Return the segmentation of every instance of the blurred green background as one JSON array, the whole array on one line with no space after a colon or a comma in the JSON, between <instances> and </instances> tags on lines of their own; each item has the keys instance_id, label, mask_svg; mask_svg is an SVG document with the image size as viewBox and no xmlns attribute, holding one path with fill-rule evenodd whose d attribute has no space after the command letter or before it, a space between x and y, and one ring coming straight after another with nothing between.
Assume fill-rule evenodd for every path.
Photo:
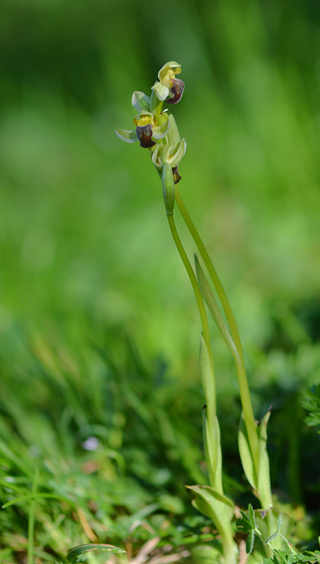
<instances>
[{"instance_id":1,"label":"blurred green background","mask_svg":"<svg viewBox=\"0 0 320 564\"><path fill-rule=\"evenodd\" d=\"M59 335L79 346L91 336L92 328L98 324L126 328L148 360L161 355L177 373L196 377L200 325L191 289L170 237L163 206L160 182L146 152L137 145L123 144L114 134L115 127L131 128L134 111L130 104L133 90L149 91L161 66L168 60L180 61L186 88L182 103L173 108L182 136L186 137L188 149L180 169L183 179L180 185L186 203L206 243L235 310L245 345L260 348L274 336L274 323L309 307L308 320L319 307L320 111L320 4L315 1L159 0L155 2L140 0L2 0L0 26L1 112L0 126L1 206L1 295L0 318L1 346L5 354L19 346L19 330Z\"/></svg>"}]
</instances>

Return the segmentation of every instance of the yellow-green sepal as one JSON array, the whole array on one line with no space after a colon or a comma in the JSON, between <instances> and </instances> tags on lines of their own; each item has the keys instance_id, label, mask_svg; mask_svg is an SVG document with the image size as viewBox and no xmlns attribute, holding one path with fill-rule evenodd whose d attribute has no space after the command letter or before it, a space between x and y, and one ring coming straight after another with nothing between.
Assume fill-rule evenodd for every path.
<instances>
[{"instance_id":1,"label":"yellow-green sepal","mask_svg":"<svg viewBox=\"0 0 320 564\"><path fill-rule=\"evenodd\" d=\"M160 81L166 81L167 76L173 73L175 76L175 74L179 74L181 71L181 65L175 61L170 61L161 67L161 68L158 73L159 82Z\"/></svg>"},{"instance_id":2,"label":"yellow-green sepal","mask_svg":"<svg viewBox=\"0 0 320 564\"><path fill-rule=\"evenodd\" d=\"M138 140L138 138L135 131L131 131L122 129L116 129L115 132L118 137L122 140L128 143L132 143Z\"/></svg>"},{"instance_id":3,"label":"yellow-green sepal","mask_svg":"<svg viewBox=\"0 0 320 564\"><path fill-rule=\"evenodd\" d=\"M168 134L168 139L169 145L174 147L178 145L177 144L181 142L181 139L180 134L174 117L171 113L169 116L170 128Z\"/></svg>"},{"instance_id":4,"label":"yellow-green sepal","mask_svg":"<svg viewBox=\"0 0 320 564\"><path fill-rule=\"evenodd\" d=\"M132 97L132 106L140 113L141 111L145 111L150 112L150 97L149 97L144 93L140 91L134 91Z\"/></svg>"},{"instance_id":5,"label":"yellow-green sepal","mask_svg":"<svg viewBox=\"0 0 320 564\"><path fill-rule=\"evenodd\" d=\"M181 142L176 145L173 150L170 146L170 159L171 165L172 167L177 166L178 166L184 156L186 152L187 145L185 139L182 139Z\"/></svg>"},{"instance_id":6,"label":"yellow-green sepal","mask_svg":"<svg viewBox=\"0 0 320 564\"><path fill-rule=\"evenodd\" d=\"M160 82L156 81L154 85L153 84L152 89L155 93L158 99L159 100L163 102L168 96L170 92L169 88L167 86Z\"/></svg>"},{"instance_id":7,"label":"yellow-green sepal","mask_svg":"<svg viewBox=\"0 0 320 564\"><path fill-rule=\"evenodd\" d=\"M153 133L152 137L155 139L161 139L167 135L171 125L169 120L167 114L162 114L161 119L162 123L159 125L153 128Z\"/></svg>"},{"instance_id":8,"label":"yellow-green sepal","mask_svg":"<svg viewBox=\"0 0 320 564\"><path fill-rule=\"evenodd\" d=\"M163 167L166 162L170 164L172 168L178 166L182 159L186 151L186 143L184 139L173 148L168 144L163 145L161 144L157 146L152 155L152 159L153 163L157 169L161 171ZM170 132L170 126L168 130Z\"/></svg>"}]
</instances>

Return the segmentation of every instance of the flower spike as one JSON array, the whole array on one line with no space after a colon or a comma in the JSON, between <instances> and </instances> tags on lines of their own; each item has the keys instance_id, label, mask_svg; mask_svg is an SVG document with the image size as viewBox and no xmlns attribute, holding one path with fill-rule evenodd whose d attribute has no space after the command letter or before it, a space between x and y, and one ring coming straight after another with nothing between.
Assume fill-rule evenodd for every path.
<instances>
[{"instance_id":1,"label":"flower spike","mask_svg":"<svg viewBox=\"0 0 320 564\"><path fill-rule=\"evenodd\" d=\"M173 116L166 110L162 111L163 101L166 100L169 105L177 104L183 95L184 87L184 82L176 77L181 71L181 65L175 61L169 61L158 71L158 81L151 87L151 97L141 91L134 91L132 97L132 105L138 113L133 120L135 129L131 130L117 129L116 134L122 140L128 143L139 141L141 147L150 149L151 158L160 175L166 170L165 177L172 179L175 185L182 179L178 171L178 167L186 151L186 143L184 139L181 140L180 134ZM169 167L172 171L168 173Z\"/></svg>"}]
</instances>

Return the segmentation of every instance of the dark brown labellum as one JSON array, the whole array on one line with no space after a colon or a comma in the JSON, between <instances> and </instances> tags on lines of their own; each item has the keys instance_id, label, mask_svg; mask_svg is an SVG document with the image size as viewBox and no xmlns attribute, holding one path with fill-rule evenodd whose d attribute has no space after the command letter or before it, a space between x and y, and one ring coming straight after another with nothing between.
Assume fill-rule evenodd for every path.
<instances>
[{"instance_id":1,"label":"dark brown labellum","mask_svg":"<svg viewBox=\"0 0 320 564\"><path fill-rule=\"evenodd\" d=\"M184 91L184 86L185 88L184 82L180 79L172 79L173 84L171 88L170 89L170 97L165 100L169 104L174 104L178 103L181 99Z\"/></svg>"},{"instance_id":2,"label":"dark brown labellum","mask_svg":"<svg viewBox=\"0 0 320 564\"><path fill-rule=\"evenodd\" d=\"M149 148L153 147L156 143L156 142L152 140L152 135L153 133L151 124L148 124L144 126L137 126L136 129L136 134L140 143L140 146L144 148Z\"/></svg>"},{"instance_id":3,"label":"dark brown labellum","mask_svg":"<svg viewBox=\"0 0 320 564\"><path fill-rule=\"evenodd\" d=\"M176 166L177 167L173 167L172 170L174 182L174 184L176 184L180 181L182 177L181 176L178 172L178 167Z\"/></svg>"}]
</instances>

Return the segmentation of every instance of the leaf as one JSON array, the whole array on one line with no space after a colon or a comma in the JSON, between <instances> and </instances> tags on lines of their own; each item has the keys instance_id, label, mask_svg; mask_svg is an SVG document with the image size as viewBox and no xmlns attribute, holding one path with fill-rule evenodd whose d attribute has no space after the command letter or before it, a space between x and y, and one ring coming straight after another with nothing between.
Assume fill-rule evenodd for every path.
<instances>
[{"instance_id":1,"label":"leaf","mask_svg":"<svg viewBox=\"0 0 320 564\"><path fill-rule=\"evenodd\" d=\"M316 426L320 425L320 384L309 389L303 391L302 398L301 402L304 409L310 413L305 417L305 422L310 426Z\"/></svg>"},{"instance_id":2,"label":"leaf","mask_svg":"<svg viewBox=\"0 0 320 564\"><path fill-rule=\"evenodd\" d=\"M270 479L270 470L269 459L267 449L267 426L271 413L269 409L262 419L258 427L259 445L259 454L258 477L258 495L260 499L265 499L270 497L271 488ZM269 499L270 507L272 504L272 499ZM264 509L269 509L269 507L264 507Z\"/></svg>"},{"instance_id":3,"label":"leaf","mask_svg":"<svg viewBox=\"0 0 320 564\"><path fill-rule=\"evenodd\" d=\"M282 520L282 516L283 515L279 514L278 521L278 526L276 532L275 532L268 537L265 541L265 543L268 543L275 539L280 532L281 528Z\"/></svg>"},{"instance_id":4,"label":"leaf","mask_svg":"<svg viewBox=\"0 0 320 564\"><path fill-rule=\"evenodd\" d=\"M192 503L202 514L210 518L214 523L220 534L224 531L229 530L231 521L234 513L234 504L225 495L218 493L212 488L208 486L203 486L198 485L194 486L185 486L192 491L195 497Z\"/></svg>"},{"instance_id":5,"label":"leaf","mask_svg":"<svg viewBox=\"0 0 320 564\"><path fill-rule=\"evenodd\" d=\"M269 410L261 421L258 427L259 455L258 472L258 476L256 476L246 427L243 414L241 416L238 437L238 442L241 461L245 474L257 497L264 500L270 498L271 487L270 482L270 474L269 459L267 449L267 424L269 420L271 412ZM271 498L269 501L268 507L264 507L264 509L268 509L273 504Z\"/></svg>"},{"instance_id":6,"label":"leaf","mask_svg":"<svg viewBox=\"0 0 320 564\"><path fill-rule=\"evenodd\" d=\"M250 555L253 550L254 546L255 534L255 530L253 529L251 529L249 533L248 537L246 541L246 553Z\"/></svg>"},{"instance_id":7,"label":"leaf","mask_svg":"<svg viewBox=\"0 0 320 564\"><path fill-rule=\"evenodd\" d=\"M242 533L244 534L249 533L252 529L252 525L249 518L246 513L245 513L241 510L240 510L242 517L237 519L236 524L237 529Z\"/></svg>"},{"instance_id":8,"label":"leaf","mask_svg":"<svg viewBox=\"0 0 320 564\"><path fill-rule=\"evenodd\" d=\"M249 504L247 513L240 511L242 516L236 522L237 529L244 534L249 533L246 541L246 551L249 555L253 550L256 531L256 525L255 514L253 508L251 504Z\"/></svg>"},{"instance_id":9,"label":"leaf","mask_svg":"<svg viewBox=\"0 0 320 564\"><path fill-rule=\"evenodd\" d=\"M206 405L206 412L204 420L204 445L211 487L217 492L223 495L222 480L222 460L219 423L216 416L215 383L215 378L211 361L203 336L201 336L199 362L202 385L204 389Z\"/></svg>"},{"instance_id":10,"label":"leaf","mask_svg":"<svg viewBox=\"0 0 320 564\"><path fill-rule=\"evenodd\" d=\"M253 508L251 504L248 504L248 518L250 522L252 529L255 529L256 527L256 523L255 516Z\"/></svg>"},{"instance_id":11,"label":"leaf","mask_svg":"<svg viewBox=\"0 0 320 564\"><path fill-rule=\"evenodd\" d=\"M84 554L88 552L100 552L105 551L113 553L125 553L126 551L118 547L112 545L106 544L88 544L84 545L80 545L69 550L66 558L67 562L75 563L79 562L79 558Z\"/></svg>"},{"instance_id":12,"label":"leaf","mask_svg":"<svg viewBox=\"0 0 320 564\"><path fill-rule=\"evenodd\" d=\"M241 461L246 477L252 487L256 492L258 489L258 484L254 469L254 465L245 423L244 418L242 413L240 420L238 436L238 444Z\"/></svg>"}]
</instances>

